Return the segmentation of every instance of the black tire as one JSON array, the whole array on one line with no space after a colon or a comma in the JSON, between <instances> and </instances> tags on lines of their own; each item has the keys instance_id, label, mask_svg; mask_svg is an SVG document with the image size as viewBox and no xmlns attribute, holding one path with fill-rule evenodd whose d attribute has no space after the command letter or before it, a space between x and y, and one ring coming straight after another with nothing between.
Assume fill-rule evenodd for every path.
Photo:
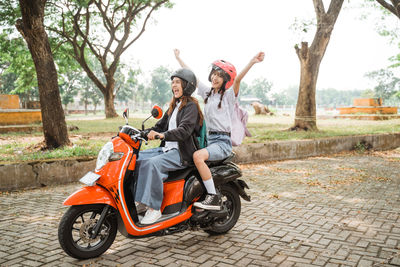
<instances>
[{"instance_id":1,"label":"black tire","mask_svg":"<svg viewBox=\"0 0 400 267\"><path fill-rule=\"evenodd\" d=\"M221 194L222 200L222 206L227 208L228 212L228 216L220 220L216 221L212 224L210 228L203 230L212 235L216 235L225 233L232 229L236 223L240 215L241 209L241 201L237 191L236 192L235 188L228 184L220 186L219 190Z\"/></svg>"},{"instance_id":2,"label":"black tire","mask_svg":"<svg viewBox=\"0 0 400 267\"><path fill-rule=\"evenodd\" d=\"M99 218L102 211L105 206L101 204L99 205L85 205L71 206L63 216L60 222L58 232L59 243L64 251L69 255L77 259L85 259L97 257L104 253L111 245L115 239L117 231L117 221L114 208L110 209L100 229L98 236L92 240L89 236L90 231Z\"/></svg>"}]
</instances>

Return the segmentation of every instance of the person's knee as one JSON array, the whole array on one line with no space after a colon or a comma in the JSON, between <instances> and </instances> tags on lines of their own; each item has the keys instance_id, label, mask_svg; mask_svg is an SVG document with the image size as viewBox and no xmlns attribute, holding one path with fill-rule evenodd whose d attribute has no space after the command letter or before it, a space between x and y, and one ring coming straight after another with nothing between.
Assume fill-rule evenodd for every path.
<instances>
[{"instance_id":1,"label":"person's knee","mask_svg":"<svg viewBox=\"0 0 400 267\"><path fill-rule=\"evenodd\" d=\"M198 164L204 163L207 158L207 151L199 150L197 151L193 154L193 160L196 166Z\"/></svg>"}]
</instances>

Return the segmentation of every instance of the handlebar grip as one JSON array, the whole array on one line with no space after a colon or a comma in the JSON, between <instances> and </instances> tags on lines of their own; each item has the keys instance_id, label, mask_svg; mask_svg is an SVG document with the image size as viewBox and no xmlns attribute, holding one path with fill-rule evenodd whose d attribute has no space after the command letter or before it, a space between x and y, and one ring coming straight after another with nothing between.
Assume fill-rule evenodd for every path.
<instances>
[{"instance_id":1,"label":"handlebar grip","mask_svg":"<svg viewBox=\"0 0 400 267\"><path fill-rule=\"evenodd\" d=\"M148 137L147 136L149 132L149 130L145 130L141 132L141 136L146 140L148 140Z\"/></svg>"},{"instance_id":2,"label":"handlebar grip","mask_svg":"<svg viewBox=\"0 0 400 267\"><path fill-rule=\"evenodd\" d=\"M160 136L159 135L155 135L154 139L155 138L156 139L160 139Z\"/></svg>"}]
</instances>

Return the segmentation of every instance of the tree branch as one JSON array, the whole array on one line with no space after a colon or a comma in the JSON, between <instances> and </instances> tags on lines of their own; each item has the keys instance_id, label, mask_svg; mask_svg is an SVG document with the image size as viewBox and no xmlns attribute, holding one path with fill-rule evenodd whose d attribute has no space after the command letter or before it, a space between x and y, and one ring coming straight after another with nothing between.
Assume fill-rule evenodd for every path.
<instances>
[{"instance_id":1,"label":"tree branch","mask_svg":"<svg viewBox=\"0 0 400 267\"><path fill-rule=\"evenodd\" d=\"M327 14L335 16L337 19L338 14L339 14L343 4L344 0L331 0L330 6L329 6Z\"/></svg>"},{"instance_id":2,"label":"tree branch","mask_svg":"<svg viewBox=\"0 0 400 267\"><path fill-rule=\"evenodd\" d=\"M317 18L317 23L319 23L322 19L322 18L325 14L325 10L324 5L322 0L313 0L314 7Z\"/></svg>"},{"instance_id":3,"label":"tree branch","mask_svg":"<svg viewBox=\"0 0 400 267\"><path fill-rule=\"evenodd\" d=\"M152 12L167 1L168 0L165 0L158 3L154 6L152 8L146 17L145 21L144 22L141 30L135 38L124 47L123 48L121 52L121 54L131 45L144 33L146 24L147 24L148 20L149 19Z\"/></svg>"},{"instance_id":4,"label":"tree branch","mask_svg":"<svg viewBox=\"0 0 400 267\"><path fill-rule=\"evenodd\" d=\"M384 0L376 0L381 6L388 10L392 13L399 18L400 18L400 1L396 1L392 0L393 5L392 5Z\"/></svg>"}]
</instances>

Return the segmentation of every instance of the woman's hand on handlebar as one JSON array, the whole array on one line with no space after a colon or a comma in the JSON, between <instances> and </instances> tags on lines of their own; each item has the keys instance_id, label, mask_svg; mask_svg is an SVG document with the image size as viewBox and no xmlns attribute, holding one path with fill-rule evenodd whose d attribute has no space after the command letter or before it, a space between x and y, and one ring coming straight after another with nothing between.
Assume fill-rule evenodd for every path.
<instances>
[{"instance_id":1,"label":"woman's hand on handlebar","mask_svg":"<svg viewBox=\"0 0 400 267\"><path fill-rule=\"evenodd\" d=\"M147 136L149 140L160 139L164 139L164 134L156 132L156 131L151 130L148 134Z\"/></svg>"}]
</instances>

